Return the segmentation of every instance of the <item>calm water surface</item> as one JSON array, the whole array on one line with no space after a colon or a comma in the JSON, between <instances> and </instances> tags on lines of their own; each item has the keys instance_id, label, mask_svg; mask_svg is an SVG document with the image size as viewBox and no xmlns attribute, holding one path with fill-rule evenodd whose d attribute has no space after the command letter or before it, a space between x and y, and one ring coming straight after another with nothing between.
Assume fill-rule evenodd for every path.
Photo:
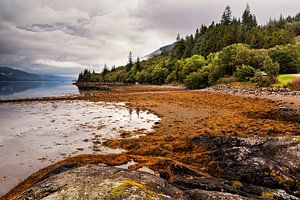
<instances>
[{"instance_id":1,"label":"calm water surface","mask_svg":"<svg viewBox=\"0 0 300 200\"><path fill-rule=\"evenodd\" d=\"M21 181L38 170L66 157L82 154L96 154L119 153L123 151L122 149L111 149L103 146L102 144L105 140L120 137L122 132L138 130L145 133L151 131L155 123L160 120L157 116L146 111L143 111L127 108L124 103L113 103L80 101L47 101L43 102L0 103L0 196L6 193ZM51 96L60 96L79 93L77 87L68 82L0 82L0 99L10 99L29 98Z\"/></svg>"},{"instance_id":2,"label":"calm water surface","mask_svg":"<svg viewBox=\"0 0 300 200\"><path fill-rule=\"evenodd\" d=\"M74 94L78 94L79 92L76 86L71 84L73 83L68 81L64 82L60 81L51 81L41 82L37 81L33 82L27 81L23 82L21 81L19 82L0 82L0 99L10 99L31 98L39 97L54 96L60 96Z\"/></svg>"}]
</instances>

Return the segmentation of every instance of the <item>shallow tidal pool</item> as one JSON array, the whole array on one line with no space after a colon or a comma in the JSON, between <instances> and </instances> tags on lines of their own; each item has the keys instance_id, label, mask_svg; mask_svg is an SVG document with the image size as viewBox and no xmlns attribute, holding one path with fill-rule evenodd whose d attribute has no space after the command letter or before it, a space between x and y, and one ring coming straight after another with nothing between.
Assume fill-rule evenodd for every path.
<instances>
[{"instance_id":1,"label":"shallow tidal pool","mask_svg":"<svg viewBox=\"0 0 300 200\"><path fill-rule=\"evenodd\" d=\"M155 123L161 119L150 112L127 108L124 103L111 103L99 102L77 101L48 101L46 102L0 103L0 196L7 192L18 183L36 171L66 157L81 154L96 154L119 153L123 151L122 149L111 149L103 146L102 144L105 140L120 137L121 132L128 131L150 132Z\"/></svg>"}]
</instances>

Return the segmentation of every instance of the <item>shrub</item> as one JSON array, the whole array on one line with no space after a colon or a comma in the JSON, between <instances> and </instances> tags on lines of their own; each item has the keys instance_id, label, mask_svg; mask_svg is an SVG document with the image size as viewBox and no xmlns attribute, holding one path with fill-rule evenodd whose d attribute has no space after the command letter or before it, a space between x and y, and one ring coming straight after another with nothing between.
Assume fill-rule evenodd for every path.
<instances>
[{"instance_id":1,"label":"shrub","mask_svg":"<svg viewBox=\"0 0 300 200\"><path fill-rule=\"evenodd\" d=\"M257 83L258 86L261 87L267 87L278 82L277 78L273 76L263 76L261 75L261 71L259 70L258 69L255 73L255 75L253 79L252 80Z\"/></svg>"},{"instance_id":2,"label":"shrub","mask_svg":"<svg viewBox=\"0 0 300 200\"><path fill-rule=\"evenodd\" d=\"M187 76L188 75L193 72L197 72L199 70L204 66L205 66L206 62L205 58L203 56L199 55L195 55L189 58L182 59L177 61L176 66L178 71L178 75L180 80L184 80Z\"/></svg>"},{"instance_id":3,"label":"shrub","mask_svg":"<svg viewBox=\"0 0 300 200\"><path fill-rule=\"evenodd\" d=\"M276 62L274 63L271 58L268 58L264 60L263 63L263 67L266 73L271 76L276 76L278 75L280 71L280 67L278 63Z\"/></svg>"},{"instance_id":4,"label":"shrub","mask_svg":"<svg viewBox=\"0 0 300 200\"><path fill-rule=\"evenodd\" d=\"M237 67L242 65L244 64L246 65L250 63L251 59L251 50L249 46L244 44L234 44L224 48L220 51L218 55L219 63L220 67L222 68L223 74L229 75L233 75L236 70Z\"/></svg>"},{"instance_id":5,"label":"shrub","mask_svg":"<svg viewBox=\"0 0 300 200\"><path fill-rule=\"evenodd\" d=\"M288 88L291 90L296 90L300 91L300 78L297 78L292 81L293 82L288 83Z\"/></svg>"},{"instance_id":6,"label":"shrub","mask_svg":"<svg viewBox=\"0 0 300 200\"><path fill-rule=\"evenodd\" d=\"M248 65L242 65L242 66L237 68L236 73L235 71L234 76L240 81L249 81L251 77L254 77L255 73L255 69L252 67Z\"/></svg>"},{"instance_id":7,"label":"shrub","mask_svg":"<svg viewBox=\"0 0 300 200\"><path fill-rule=\"evenodd\" d=\"M151 77L149 72L145 70L143 70L139 72L136 74L136 81L140 83L149 83L151 81Z\"/></svg>"},{"instance_id":8,"label":"shrub","mask_svg":"<svg viewBox=\"0 0 300 200\"><path fill-rule=\"evenodd\" d=\"M229 77L225 77L221 78L216 82L219 84L227 84L231 83L236 82L238 81L236 77L231 76Z\"/></svg>"},{"instance_id":9,"label":"shrub","mask_svg":"<svg viewBox=\"0 0 300 200\"><path fill-rule=\"evenodd\" d=\"M194 72L190 74L189 74L185 80L184 81L185 84L188 89L199 89L204 88L208 86L208 74L205 72Z\"/></svg>"},{"instance_id":10,"label":"shrub","mask_svg":"<svg viewBox=\"0 0 300 200\"><path fill-rule=\"evenodd\" d=\"M168 69L165 68L158 65L156 66L155 66L151 72L150 77L151 75L151 83L153 84L157 84L159 85L165 83L165 80L169 73Z\"/></svg>"},{"instance_id":11,"label":"shrub","mask_svg":"<svg viewBox=\"0 0 300 200\"><path fill-rule=\"evenodd\" d=\"M279 63L280 67L280 74L290 74L297 73L299 72L300 60L300 46L298 45L280 45L282 46L277 46L273 48L269 49L269 54L273 61Z\"/></svg>"}]
</instances>

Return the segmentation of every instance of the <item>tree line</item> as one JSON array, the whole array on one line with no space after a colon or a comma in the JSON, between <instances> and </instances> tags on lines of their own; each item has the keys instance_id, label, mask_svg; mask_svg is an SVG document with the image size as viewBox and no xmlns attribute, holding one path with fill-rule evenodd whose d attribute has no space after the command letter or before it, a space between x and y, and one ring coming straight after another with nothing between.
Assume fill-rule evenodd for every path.
<instances>
[{"instance_id":1,"label":"tree line","mask_svg":"<svg viewBox=\"0 0 300 200\"><path fill-rule=\"evenodd\" d=\"M261 85L266 85L271 84L276 81L275 77L279 74L286 73L298 73L300 70L300 46L294 43L294 37L300 34L300 13L293 17L274 19L270 19L266 25L262 26L258 25L255 15L251 13L248 4L241 18L236 18L232 17L231 9L228 5L223 13L219 23L213 23L208 26L203 25L193 34L184 38L177 35L176 41L172 50L143 61L137 60L133 61L131 51L129 54L127 66L113 67L109 70L106 65L101 73L97 73L86 70L79 74L78 81L89 82L110 82L152 84L184 83L189 88L193 89L206 87L220 82L237 81L251 81L256 82Z\"/></svg>"}]
</instances>

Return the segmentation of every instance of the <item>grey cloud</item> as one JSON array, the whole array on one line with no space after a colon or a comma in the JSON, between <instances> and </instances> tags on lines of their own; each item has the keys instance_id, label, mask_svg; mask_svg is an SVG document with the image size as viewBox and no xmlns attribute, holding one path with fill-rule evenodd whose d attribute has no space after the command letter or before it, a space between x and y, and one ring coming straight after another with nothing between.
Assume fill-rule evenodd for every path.
<instances>
[{"instance_id":1,"label":"grey cloud","mask_svg":"<svg viewBox=\"0 0 300 200\"><path fill-rule=\"evenodd\" d=\"M81 26L75 26L62 23L56 23L52 24L33 24L24 26L16 27L27 31L38 32L46 32L58 30L62 31L67 34L80 36L82 37L86 37L88 34L88 30L80 27Z\"/></svg>"},{"instance_id":2,"label":"grey cloud","mask_svg":"<svg viewBox=\"0 0 300 200\"><path fill-rule=\"evenodd\" d=\"M125 1L111 0L63 0L21 0L0 0L0 65L14 66L20 69L31 71L66 73L73 74L87 66L99 71L104 64L113 65L120 65L126 63L129 50L133 52L134 57L146 55L161 46L173 42L178 32L183 35L192 33L202 24L208 24L213 20L218 21L226 5L231 5L234 15L239 16L248 2L262 24L264 19L279 16L281 12L283 15L294 14L299 10L299 0L276 1L240 0L188 0L184 1L178 0L129 0Z\"/></svg>"}]
</instances>

